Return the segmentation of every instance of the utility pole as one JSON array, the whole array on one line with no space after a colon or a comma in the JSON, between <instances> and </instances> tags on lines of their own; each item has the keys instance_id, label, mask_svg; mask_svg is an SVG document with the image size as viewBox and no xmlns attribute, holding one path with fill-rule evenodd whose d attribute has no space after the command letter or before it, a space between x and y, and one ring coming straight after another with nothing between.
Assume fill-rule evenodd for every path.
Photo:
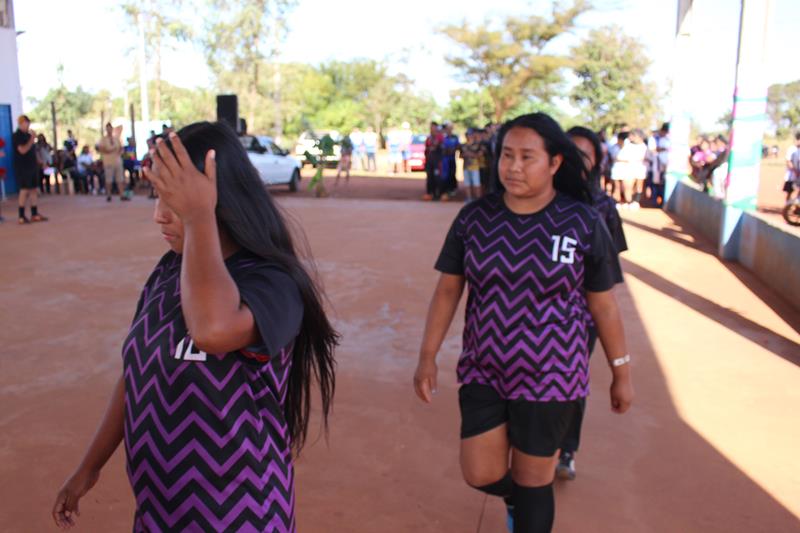
<instances>
[{"instance_id":1,"label":"utility pole","mask_svg":"<svg viewBox=\"0 0 800 533\"><path fill-rule=\"evenodd\" d=\"M769 33L771 0L742 0L741 5L736 74L732 116L731 145L721 233L718 251L722 259L736 259L738 255L741 219L744 212L755 210L756 206L762 156L763 137L767 123L767 95L768 89L764 70L767 48L766 43Z\"/></svg>"},{"instance_id":2,"label":"utility pole","mask_svg":"<svg viewBox=\"0 0 800 533\"><path fill-rule=\"evenodd\" d=\"M150 125L148 87L147 81L146 68L145 40L144 23L143 18L141 13L137 14L138 38L138 54L139 70L140 92L140 106L142 115L142 119L147 129Z\"/></svg>"}]
</instances>

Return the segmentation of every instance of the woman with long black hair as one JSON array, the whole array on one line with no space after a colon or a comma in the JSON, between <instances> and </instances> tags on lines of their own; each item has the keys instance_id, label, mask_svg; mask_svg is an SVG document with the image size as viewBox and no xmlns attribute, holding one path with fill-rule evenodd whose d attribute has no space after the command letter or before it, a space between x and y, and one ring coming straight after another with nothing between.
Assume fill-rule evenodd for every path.
<instances>
[{"instance_id":1,"label":"woman with long black hair","mask_svg":"<svg viewBox=\"0 0 800 533\"><path fill-rule=\"evenodd\" d=\"M591 206L591 193L585 178L586 170L580 152L552 118L540 112L519 117L506 123L499 132L497 172L505 192L487 196L462 208L450 230L435 268L442 272L430 306L414 382L417 395L425 402L433 401L438 372L435 360L467 283L468 295L462 353L458 364L459 398L461 413L461 467L465 482L477 489L506 499L512 530L517 533L546 532L552 529L555 505L552 486L559 447L572 420L580 413L580 400L590 392L585 312L592 313L614 377L610 392L612 410L624 414L634 399L629 362L619 310L611 289L620 269L617 256L603 220Z\"/></svg>"},{"instance_id":2,"label":"woman with long black hair","mask_svg":"<svg viewBox=\"0 0 800 533\"><path fill-rule=\"evenodd\" d=\"M587 171L586 177L590 188L594 207L602 217L611 236L617 255L628 249L621 218L616 207L616 201L603 190L601 183L602 157L602 148L599 136L589 129L577 125L566 132L583 155ZM556 472L559 478L567 480L574 480L576 476L576 466L575 457L580 443L581 431L586 405L585 400L581 400L581 407L579 415L573 421L562 444ZM587 347L587 353L591 358L597 339L597 329L590 313L586 312L588 338ZM624 281L621 275L613 281L620 284Z\"/></svg>"},{"instance_id":3,"label":"woman with long black hair","mask_svg":"<svg viewBox=\"0 0 800 533\"><path fill-rule=\"evenodd\" d=\"M96 482L103 466L124 439L128 474L136 500L134 531L295 531L292 456L302 448L307 433L312 382L316 381L321 393L323 419L326 423L335 387L333 351L338 339L324 312L321 295L300 259L284 219L264 187L233 130L221 123L196 123L157 141L152 167L145 175L158 193L154 217L170 249L157 264L142 292L130 331L123 345L123 373L117 383L102 422L79 467L58 492L52 515L61 528L73 526L79 501Z\"/></svg>"}]
</instances>

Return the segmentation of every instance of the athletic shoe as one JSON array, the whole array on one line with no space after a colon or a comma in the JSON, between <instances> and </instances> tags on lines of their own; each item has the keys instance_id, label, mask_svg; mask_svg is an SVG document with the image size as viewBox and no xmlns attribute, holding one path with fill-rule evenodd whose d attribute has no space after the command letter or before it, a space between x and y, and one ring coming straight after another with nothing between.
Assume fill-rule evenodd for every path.
<instances>
[{"instance_id":1,"label":"athletic shoe","mask_svg":"<svg viewBox=\"0 0 800 533\"><path fill-rule=\"evenodd\" d=\"M640 208L640 203L636 201L635 201L628 205L631 210L639 210Z\"/></svg>"},{"instance_id":2,"label":"athletic shoe","mask_svg":"<svg viewBox=\"0 0 800 533\"><path fill-rule=\"evenodd\" d=\"M576 476L574 453L568 452L562 452L559 458L558 464L556 468L556 474L558 478L565 480L574 480Z\"/></svg>"},{"instance_id":3,"label":"athletic shoe","mask_svg":"<svg viewBox=\"0 0 800 533\"><path fill-rule=\"evenodd\" d=\"M5 221L4 217L0 216L0 224L5 222Z\"/></svg>"},{"instance_id":4,"label":"athletic shoe","mask_svg":"<svg viewBox=\"0 0 800 533\"><path fill-rule=\"evenodd\" d=\"M49 220L48 218L40 214L36 214L38 215L33 215L31 218L31 222L45 222Z\"/></svg>"},{"instance_id":5,"label":"athletic shoe","mask_svg":"<svg viewBox=\"0 0 800 533\"><path fill-rule=\"evenodd\" d=\"M131 199L129 197L125 196L121 196L120 199L120 201L131 201Z\"/></svg>"},{"instance_id":6,"label":"athletic shoe","mask_svg":"<svg viewBox=\"0 0 800 533\"><path fill-rule=\"evenodd\" d=\"M426 194L422 196L422 200L425 201L431 201L433 200L433 196L429 194Z\"/></svg>"},{"instance_id":7,"label":"athletic shoe","mask_svg":"<svg viewBox=\"0 0 800 533\"><path fill-rule=\"evenodd\" d=\"M112 197L110 196L111 195L107 196L107 202L111 202L112 201Z\"/></svg>"},{"instance_id":8,"label":"athletic shoe","mask_svg":"<svg viewBox=\"0 0 800 533\"><path fill-rule=\"evenodd\" d=\"M18 219L18 223L21 225L28 224L32 223L31 222L28 218L23 216Z\"/></svg>"},{"instance_id":9,"label":"athletic shoe","mask_svg":"<svg viewBox=\"0 0 800 533\"><path fill-rule=\"evenodd\" d=\"M440 197L440 201L443 202L448 202L450 201L450 197L448 195L444 195Z\"/></svg>"},{"instance_id":10,"label":"athletic shoe","mask_svg":"<svg viewBox=\"0 0 800 533\"><path fill-rule=\"evenodd\" d=\"M507 510L507 519L506 523L509 533L514 533L514 518L513 514L514 510L514 506L512 505L506 504Z\"/></svg>"}]
</instances>

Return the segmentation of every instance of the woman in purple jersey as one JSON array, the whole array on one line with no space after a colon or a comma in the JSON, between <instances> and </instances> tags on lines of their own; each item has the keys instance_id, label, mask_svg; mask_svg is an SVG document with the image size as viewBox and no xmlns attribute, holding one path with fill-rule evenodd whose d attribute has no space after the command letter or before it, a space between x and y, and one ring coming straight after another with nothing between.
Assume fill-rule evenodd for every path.
<instances>
[{"instance_id":1,"label":"woman in purple jersey","mask_svg":"<svg viewBox=\"0 0 800 533\"><path fill-rule=\"evenodd\" d=\"M123 372L115 387L105 415L83 459L57 495L52 513L57 525L66 529L74 525L80 499L90 490L120 442L125 444L128 475L136 501L133 531L296 531L292 457L302 448L307 432L312 381L319 385L325 425L334 392L334 349L338 339L325 314L320 293L298 256L284 218L268 194L234 131L222 124L204 122L191 125L156 142L152 168L145 174L158 192L154 218L170 248L153 271L143 289L129 334L123 344Z\"/></svg>"},{"instance_id":2,"label":"woman in purple jersey","mask_svg":"<svg viewBox=\"0 0 800 533\"><path fill-rule=\"evenodd\" d=\"M477 489L506 499L511 529L516 533L551 532L555 509L552 485L559 448L572 421L580 414L581 402L589 393L587 308L594 320L614 377L610 392L612 411L624 414L634 398L622 323L612 288L620 272L616 251L602 218L593 208L581 153L553 119L542 113L519 116L502 127L498 141L500 151L496 169L504 191L475 201L461 210L449 232L435 268L442 272L430 306L414 382L416 393L424 402L431 402L437 386L436 358L466 286L468 291L462 353L458 363L459 401L462 416L460 460L465 482Z\"/></svg>"},{"instance_id":3,"label":"woman in purple jersey","mask_svg":"<svg viewBox=\"0 0 800 533\"><path fill-rule=\"evenodd\" d=\"M627 250L627 244L622 225L622 221L616 206L616 201L603 190L601 184L602 145L599 136L589 129L584 127L576 126L566 132L583 154L588 173L587 177L591 188L593 200L593 206L600 214L605 222L614 243L617 254ZM576 468L575 455L579 447L582 423L585 412L585 401L583 401L580 415L574 419L562 444L556 472L560 479L574 480L576 476ZM597 330L590 313L586 313L588 333L588 340L587 349L589 356L593 353L597 338ZM619 277L615 282L622 283L623 279Z\"/></svg>"}]
</instances>

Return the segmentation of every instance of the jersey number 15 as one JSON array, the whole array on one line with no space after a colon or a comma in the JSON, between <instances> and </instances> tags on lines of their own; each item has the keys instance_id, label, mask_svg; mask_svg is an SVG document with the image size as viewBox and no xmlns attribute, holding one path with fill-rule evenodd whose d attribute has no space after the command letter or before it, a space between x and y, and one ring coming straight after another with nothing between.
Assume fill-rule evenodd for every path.
<instances>
[{"instance_id":1,"label":"jersey number 15","mask_svg":"<svg viewBox=\"0 0 800 533\"><path fill-rule=\"evenodd\" d=\"M555 262L559 262L565 264L573 264L577 241L577 240L570 237L555 235L551 237L553 242L552 255L552 260Z\"/></svg>"}]
</instances>

